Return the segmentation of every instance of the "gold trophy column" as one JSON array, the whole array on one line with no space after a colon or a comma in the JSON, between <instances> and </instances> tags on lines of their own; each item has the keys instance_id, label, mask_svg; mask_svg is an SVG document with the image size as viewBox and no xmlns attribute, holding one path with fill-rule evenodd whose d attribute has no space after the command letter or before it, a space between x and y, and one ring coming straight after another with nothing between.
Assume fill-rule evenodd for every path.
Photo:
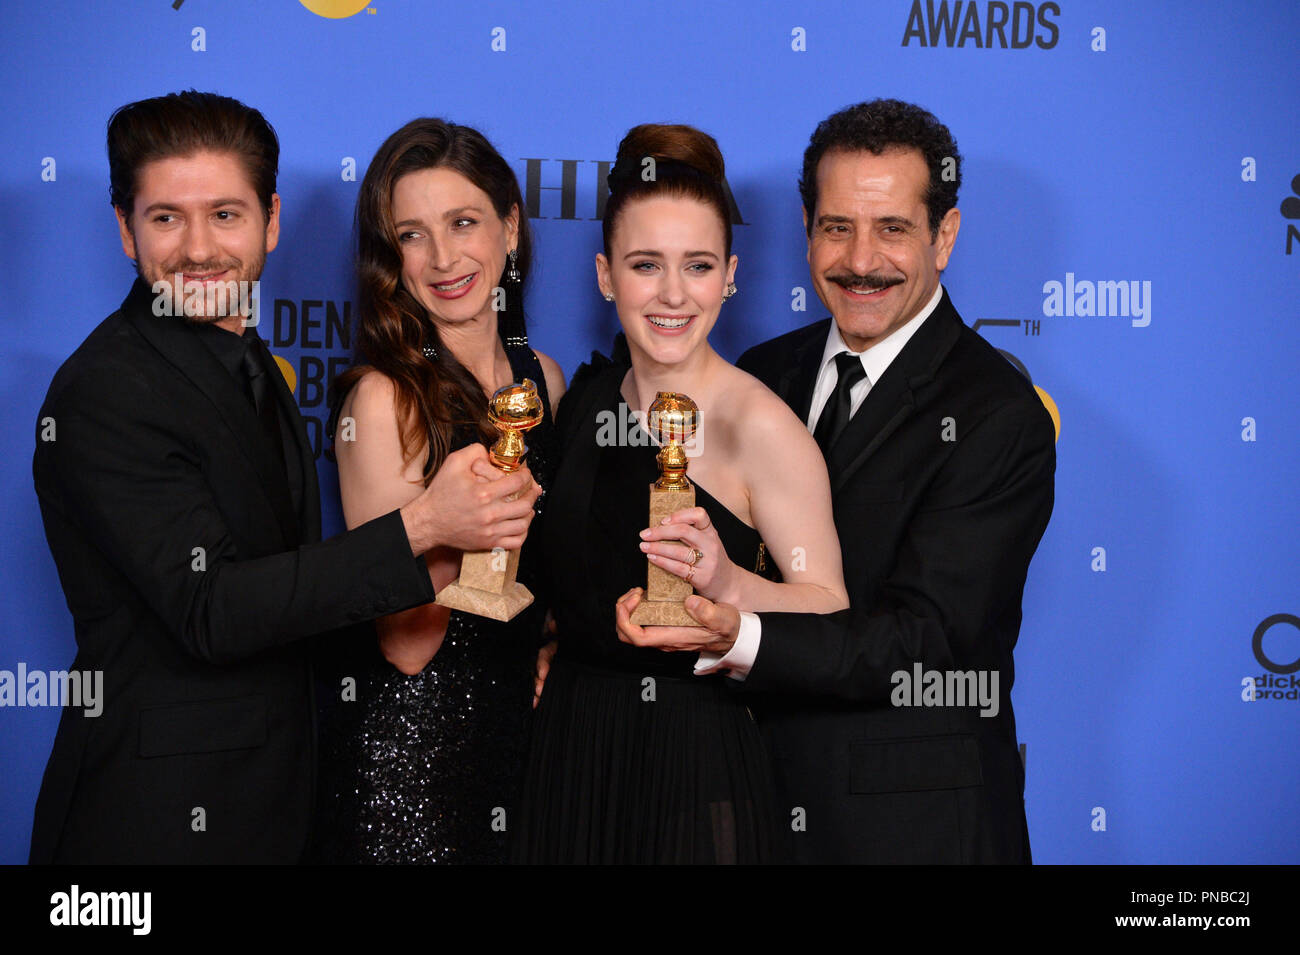
<instances>
[{"instance_id":1,"label":"gold trophy column","mask_svg":"<svg viewBox=\"0 0 1300 955\"><path fill-rule=\"evenodd\" d=\"M516 580L519 558L518 550L507 551L499 548L493 551L463 552L460 574L457 581L438 592L435 603L457 610L501 621L508 621L532 603L534 598L527 588ZM529 378L521 384L513 384L499 389L489 403L489 417L501 436L488 453L493 466L508 473L519 469L528 450L522 435L540 423L545 413L535 385Z\"/></svg>"},{"instance_id":2,"label":"gold trophy column","mask_svg":"<svg viewBox=\"0 0 1300 955\"><path fill-rule=\"evenodd\" d=\"M649 486L649 526L655 526L676 511L695 506L695 488L686 476L688 461L683 445L691 440L699 426L699 409L687 395L671 392L659 392L649 410L649 425L660 441L661 449L657 457L661 477ZM684 599L694 592L689 582L647 561L648 575L645 596L630 617L633 623L639 626L700 626L684 608Z\"/></svg>"}]
</instances>

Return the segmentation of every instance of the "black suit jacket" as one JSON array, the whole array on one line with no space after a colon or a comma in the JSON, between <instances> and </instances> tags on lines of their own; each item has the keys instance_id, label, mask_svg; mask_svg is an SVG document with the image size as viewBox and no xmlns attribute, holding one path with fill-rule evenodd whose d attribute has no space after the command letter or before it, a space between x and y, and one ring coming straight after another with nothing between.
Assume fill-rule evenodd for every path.
<instances>
[{"instance_id":1,"label":"black suit jacket","mask_svg":"<svg viewBox=\"0 0 1300 955\"><path fill-rule=\"evenodd\" d=\"M292 498L246 393L182 318L156 317L149 288L138 281L120 310L101 323L56 373L39 416L33 472L45 530L72 616L78 648L74 669L103 671L104 702L101 716L65 709L38 797L30 856L32 862L297 862L310 826L315 753L314 716L306 637L429 601L434 594L424 562L413 555L398 511L321 543L317 476L305 427L281 375L273 376L284 420L294 423L285 458L295 470L296 527L277 509Z\"/></svg>"},{"instance_id":2,"label":"black suit jacket","mask_svg":"<svg viewBox=\"0 0 1300 955\"><path fill-rule=\"evenodd\" d=\"M787 807L803 809L806 830L793 833L796 857L805 862L1028 862L1030 857L1023 803L1023 775L1010 697L1026 570L1051 514L1055 463L1053 423L1031 385L987 343L964 324L944 292L939 304L872 388L829 455L828 466L851 609L831 616L763 612L761 644L744 691L764 694L759 710ZM827 319L750 349L737 363L779 394L805 421L830 324ZM998 715L980 716L978 707L893 706L896 671L914 675L918 661L924 671L985 671L998 673Z\"/></svg>"}]
</instances>

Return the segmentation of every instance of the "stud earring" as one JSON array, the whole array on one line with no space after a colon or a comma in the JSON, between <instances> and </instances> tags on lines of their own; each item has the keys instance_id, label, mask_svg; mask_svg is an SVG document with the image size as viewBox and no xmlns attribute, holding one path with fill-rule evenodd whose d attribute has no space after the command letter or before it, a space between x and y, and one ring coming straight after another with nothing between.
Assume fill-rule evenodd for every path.
<instances>
[{"instance_id":1,"label":"stud earring","mask_svg":"<svg viewBox=\"0 0 1300 955\"><path fill-rule=\"evenodd\" d=\"M737 293L738 289L735 283L731 281L727 286L723 296L724 301L729 299Z\"/></svg>"},{"instance_id":2,"label":"stud earring","mask_svg":"<svg viewBox=\"0 0 1300 955\"><path fill-rule=\"evenodd\" d=\"M603 293L603 298L608 302L614 302L614 296L610 293Z\"/></svg>"}]
</instances>

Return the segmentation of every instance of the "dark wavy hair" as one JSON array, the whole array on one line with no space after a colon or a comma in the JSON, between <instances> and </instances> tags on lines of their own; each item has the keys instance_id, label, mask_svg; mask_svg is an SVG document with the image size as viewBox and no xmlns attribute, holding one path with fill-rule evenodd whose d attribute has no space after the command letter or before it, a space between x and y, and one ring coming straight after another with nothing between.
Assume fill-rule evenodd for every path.
<instances>
[{"instance_id":1,"label":"dark wavy hair","mask_svg":"<svg viewBox=\"0 0 1300 955\"><path fill-rule=\"evenodd\" d=\"M813 227L817 202L817 170L823 155L835 151L864 151L879 155L890 149L915 149L921 153L929 172L929 179L923 196L933 240L946 213L955 206L961 181L961 157L951 132L933 115L921 107L893 99L876 99L842 109L821 122L814 131L804 155L799 191L807 218L809 236ZM944 161L951 158L953 171L950 179L944 177Z\"/></svg>"},{"instance_id":2,"label":"dark wavy hair","mask_svg":"<svg viewBox=\"0 0 1300 955\"><path fill-rule=\"evenodd\" d=\"M233 98L213 93L190 90L126 104L112 113L107 130L107 148L110 172L110 201L129 217L132 213L139 171L145 164L156 160L190 155L203 150L232 153L241 161L265 214L269 217L277 176L279 145L276 133L260 112Z\"/></svg>"},{"instance_id":3,"label":"dark wavy hair","mask_svg":"<svg viewBox=\"0 0 1300 955\"><path fill-rule=\"evenodd\" d=\"M442 342L423 305L410 294L401 282L402 259L392 211L393 187L401 177L424 169L445 168L458 172L488 196L497 215L504 218L515 208L519 218L516 268L527 278L533 250L523 198L514 172L495 148L475 129L428 117L411 121L386 139L372 160L362 182L356 208L357 272L359 291L359 322L354 365L334 379L330 403L337 409L348 390L372 367L387 376L395 385L395 403L404 462L408 464L427 446L429 453L423 469L423 482L428 483L451 449L457 430L473 428L485 442L497 437L488 417L487 398L478 382ZM503 342L526 339L522 284L506 284L503 271L494 284L505 290L505 309L498 314L498 330ZM421 350L427 345L436 349L437 359L429 360Z\"/></svg>"},{"instance_id":4,"label":"dark wavy hair","mask_svg":"<svg viewBox=\"0 0 1300 955\"><path fill-rule=\"evenodd\" d=\"M606 203L602 222L604 249L607 258L611 253L611 239L617 219L629 201L656 196L688 197L704 202L716 211L723 225L725 240L725 255L730 256L732 241L731 213L725 182L725 165L719 146L713 137L691 126L676 124L642 124L631 129L620 143L615 163L607 178L610 194ZM654 159L653 176L649 176L647 159Z\"/></svg>"}]
</instances>

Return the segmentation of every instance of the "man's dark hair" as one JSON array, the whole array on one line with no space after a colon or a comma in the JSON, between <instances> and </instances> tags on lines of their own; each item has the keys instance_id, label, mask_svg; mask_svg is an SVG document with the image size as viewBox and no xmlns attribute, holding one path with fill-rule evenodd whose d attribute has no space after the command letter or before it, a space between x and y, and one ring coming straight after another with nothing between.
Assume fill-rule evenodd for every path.
<instances>
[{"instance_id":1,"label":"man's dark hair","mask_svg":"<svg viewBox=\"0 0 1300 955\"><path fill-rule=\"evenodd\" d=\"M133 209L139 171L146 164L160 159L189 156L201 151L227 152L239 157L266 215L270 214L272 196L276 190L279 147L276 133L260 112L232 98L213 93L190 90L126 104L115 111L108 123L107 143L110 172L110 196L112 204L129 216Z\"/></svg>"},{"instance_id":2,"label":"man's dark hair","mask_svg":"<svg viewBox=\"0 0 1300 955\"><path fill-rule=\"evenodd\" d=\"M955 206L961 179L961 159L956 143L948 129L929 112L918 106L892 99L878 99L845 108L825 119L815 129L805 152L799 188L811 236L817 202L817 168L824 154L835 151L864 151L879 155L891 149L915 149L921 153L929 172L929 180L923 196L933 240L945 214Z\"/></svg>"}]
</instances>

